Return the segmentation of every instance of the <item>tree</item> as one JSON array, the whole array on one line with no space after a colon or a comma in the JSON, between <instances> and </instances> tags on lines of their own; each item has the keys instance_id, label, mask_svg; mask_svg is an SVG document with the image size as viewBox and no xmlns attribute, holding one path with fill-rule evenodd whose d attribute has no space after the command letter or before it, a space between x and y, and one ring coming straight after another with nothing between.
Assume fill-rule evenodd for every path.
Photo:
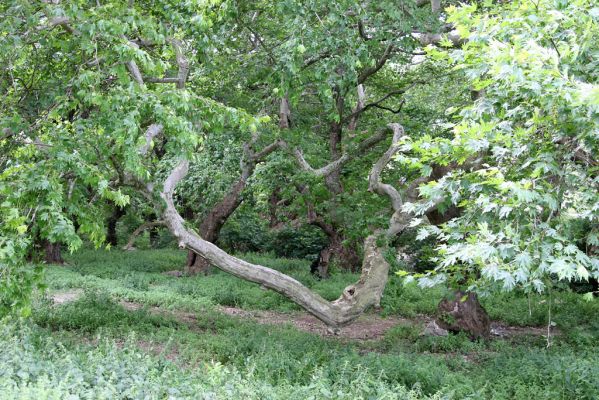
<instances>
[{"instance_id":1,"label":"tree","mask_svg":"<svg viewBox=\"0 0 599 400\"><path fill-rule=\"evenodd\" d=\"M498 7L486 8L479 14L473 6L450 9L450 20L468 42L459 50L442 53L431 51L435 57L447 57L454 67L464 71L476 89L485 93L474 105L456 115L453 139L435 140L427 138L412 145L419 158L442 164L481 156L484 160L481 168L469 173L454 173L421 189L421 193L429 198L446 198L463 209L462 215L441 228L422 227L420 237L434 235L440 240L438 268L420 279L421 284L428 285L449 279L471 289L485 291L495 287L503 290L550 291L558 280L586 280L599 277L599 260L594 249L598 242L599 202L598 160L599 144L597 113L599 109L597 42L599 32L596 8L588 1L547 1L534 2L511 2Z\"/></svg>"},{"instance_id":2,"label":"tree","mask_svg":"<svg viewBox=\"0 0 599 400\"><path fill-rule=\"evenodd\" d=\"M427 73L411 74L409 70L421 41L412 31L437 33L444 29L438 18L436 5L428 9L423 2L405 2L400 6L394 1L358 3L351 1L332 2L313 0L274 3L260 1L238 2L233 26L229 29L234 33L228 47L241 50L245 61L241 75L232 80L235 85L249 88L248 97L257 99L257 103L279 115L279 124L289 152L297 159L297 163L303 173L288 196L303 208L306 222L320 228L328 236L329 244L321 253L319 269L324 277L331 261L343 268L357 270L359 265L359 242L368 235L367 218L352 218L355 202L359 200L360 191L355 183L364 179L373 158L364 160L377 144L386 138L385 134L369 135L382 125L379 121L399 112L403 106L402 96L416 84L426 82Z\"/></svg>"},{"instance_id":3,"label":"tree","mask_svg":"<svg viewBox=\"0 0 599 400\"><path fill-rule=\"evenodd\" d=\"M33 5L16 1L3 6L3 49L11 48L17 56L8 61L5 109L3 128L9 133L12 167L6 169L2 182L2 195L7 221L2 262L8 271L18 271L19 253L28 247L28 223L40 230L42 237L67 243L72 250L81 244L80 235L86 235L98 245L105 239L101 204L107 200L123 207L129 199L120 188L136 189L145 195L183 246L191 249L224 270L281 292L335 328L350 322L368 307L378 303L387 278L389 265L382 255L387 248L383 233L369 235L365 241L362 277L358 283L347 288L339 300L330 304L291 278L264 267L252 266L225 253L186 227L177 210L172 196L175 186L187 170L188 161L201 154L206 142L221 132L235 130L246 145L241 172L253 169L263 151L275 145L293 153L299 164L313 176L325 178L325 188L335 196L341 192L341 167L393 134L392 145L371 174L370 187L389 196L378 178L393 152L397 151L403 128L396 124L372 134L357 138L342 151L340 129L346 123L355 128L356 117L369 109L387 110L379 104L391 95L361 106L361 84L381 70L391 55L394 44L383 41L415 42L410 35L393 33L385 38L362 38L366 50L362 55L339 62L339 55L350 56L354 49L348 45L337 57L326 53L334 43L325 43L322 59L333 59L314 67L307 77L325 72L335 80L319 87L317 93L330 113L329 136L331 160L326 166L316 169L311 167L296 146L295 140L278 141L260 150L251 148L268 118L255 118L238 108L229 107L203 94L201 85L205 77L194 67L215 52L210 39L219 26L212 24L236 15L227 3L213 2L197 9L193 4L149 6L143 4L93 3L81 8L75 3ZM339 2L331 12L331 24L344 36L351 27L354 37L364 32L340 20L353 14L353 3ZM358 108L345 119L346 103L344 98L355 83L358 88ZM304 63L302 48L291 40L283 48L294 45L295 62ZM24 67L31 60L40 62L38 69ZM41 203L46 211L43 218L35 218ZM284 7L278 11L290 12L304 5L295 4L289 10ZM45 92L44 102L37 101L39 92ZM320 9L325 5L314 3L306 6ZM293 95L293 87L287 84L286 91ZM71 220L75 215L77 219L77 230ZM383 15L396 21L399 16Z\"/></svg>"}]
</instances>

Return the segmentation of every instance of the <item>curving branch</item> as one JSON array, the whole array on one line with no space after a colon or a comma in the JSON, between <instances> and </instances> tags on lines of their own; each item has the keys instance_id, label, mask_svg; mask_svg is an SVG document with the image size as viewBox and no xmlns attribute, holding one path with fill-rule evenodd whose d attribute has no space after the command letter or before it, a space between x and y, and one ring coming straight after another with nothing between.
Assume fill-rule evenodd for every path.
<instances>
[{"instance_id":1,"label":"curving branch","mask_svg":"<svg viewBox=\"0 0 599 400\"><path fill-rule=\"evenodd\" d=\"M293 153L298 163L302 169L318 177L325 177L336 171L348 162L360 155L364 153L372 147L383 140L387 137L387 129L381 129L375 134L360 142L356 149L353 151L349 151L344 153L336 160L318 169L313 168L305 159L300 148L293 149ZM279 146L286 148L288 147L285 142L281 141Z\"/></svg>"},{"instance_id":2,"label":"curving branch","mask_svg":"<svg viewBox=\"0 0 599 400\"><path fill-rule=\"evenodd\" d=\"M182 46L180 41L176 39L170 39L170 42L173 47L175 51L177 66L178 64L177 86L175 86L179 89L183 89L187 80L189 72L189 63L181 48Z\"/></svg>"},{"instance_id":3,"label":"curving branch","mask_svg":"<svg viewBox=\"0 0 599 400\"><path fill-rule=\"evenodd\" d=\"M374 235L367 238L364 247L364 258L361 277L357 283L347 287L337 301L329 302L294 279L276 270L259 265L250 263L232 256L185 227L184 221L174 205L173 193L177 185L187 174L189 165L188 160L181 160L165 180L160 195L166 206L163 214L163 218L167 226L179 242L179 247L190 249L208 260L218 268L235 276L264 286L282 294L302 307L322 321L334 330L348 324L360 315L369 307L378 306L388 277L389 265L383 255L382 249L376 245L376 239Z\"/></svg>"},{"instance_id":4,"label":"curving branch","mask_svg":"<svg viewBox=\"0 0 599 400\"><path fill-rule=\"evenodd\" d=\"M371 67L366 69L359 74L358 79L358 84L362 84L371 76L378 72L386 63L392 55L394 49L394 45L390 43L385 49L382 55L379 59L375 64L375 65Z\"/></svg>"},{"instance_id":5,"label":"curving branch","mask_svg":"<svg viewBox=\"0 0 599 400\"><path fill-rule=\"evenodd\" d=\"M58 26L62 27L63 29L69 33L74 35L78 35L80 31L78 31L70 25L70 19L67 17L63 16L61 17L56 17L50 20L48 26L51 30L52 29Z\"/></svg>"},{"instance_id":6,"label":"curving branch","mask_svg":"<svg viewBox=\"0 0 599 400\"><path fill-rule=\"evenodd\" d=\"M379 159L372 168L369 178L369 191L373 191L380 195L387 195L391 200L393 208L396 212L402 208L403 202L401 195L392 185L382 183L380 177L381 173L387 165L393 155L395 155L400 149L400 140L405 134L404 128L400 124L395 123L387 125L393 132L393 137L391 145L388 149Z\"/></svg>"},{"instance_id":7,"label":"curving branch","mask_svg":"<svg viewBox=\"0 0 599 400\"><path fill-rule=\"evenodd\" d=\"M160 124L151 124L147 129L145 135L146 142L139 150L139 154L143 156L147 155L148 151L152 148L152 142L154 138L163 132L163 126Z\"/></svg>"},{"instance_id":8,"label":"curving branch","mask_svg":"<svg viewBox=\"0 0 599 400\"><path fill-rule=\"evenodd\" d=\"M126 62L126 66L134 80L140 85L144 85L144 80L142 76L141 72L139 68L134 60L131 60ZM132 41L130 41L123 35L122 34L122 38L127 41L127 44L131 47L136 49L140 49L139 48L138 44Z\"/></svg>"}]
</instances>

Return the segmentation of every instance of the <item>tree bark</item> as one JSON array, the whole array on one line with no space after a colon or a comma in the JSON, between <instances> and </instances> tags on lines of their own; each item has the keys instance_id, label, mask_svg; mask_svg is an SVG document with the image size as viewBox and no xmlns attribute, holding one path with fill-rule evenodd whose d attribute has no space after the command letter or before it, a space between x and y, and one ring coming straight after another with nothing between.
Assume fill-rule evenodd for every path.
<instances>
[{"instance_id":1,"label":"tree bark","mask_svg":"<svg viewBox=\"0 0 599 400\"><path fill-rule=\"evenodd\" d=\"M64 260L62 259L61 252L61 247L60 243L53 243L46 239L44 246L45 251L45 255L44 259L47 264L64 264Z\"/></svg>"},{"instance_id":2,"label":"tree bark","mask_svg":"<svg viewBox=\"0 0 599 400\"><path fill-rule=\"evenodd\" d=\"M210 243L214 243L218 240L220 232L224 224L242 202L241 194L246 186L246 180L242 177L230 187L229 191L208 213L201 223L199 229L199 233L202 238ZM206 275L210 273L211 265L207 259L198 255L194 252L189 250L185 270L186 275L191 275L202 274Z\"/></svg>"},{"instance_id":3,"label":"tree bark","mask_svg":"<svg viewBox=\"0 0 599 400\"><path fill-rule=\"evenodd\" d=\"M118 222L121 217L125 215L125 209L117 206L115 207L107 222L107 230L106 241L112 246L118 246L118 240L116 231L116 227Z\"/></svg>"},{"instance_id":4,"label":"tree bark","mask_svg":"<svg viewBox=\"0 0 599 400\"><path fill-rule=\"evenodd\" d=\"M448 298L444 299L439 303L438 308L439 315L436 321L440 327L454 333L465 332L473 339L478 338L487 338L491 335L490 324L490 319L486 311L482 306L479 301L476 293L468 292L456 291Z\"/></svg>"}]
</instances>

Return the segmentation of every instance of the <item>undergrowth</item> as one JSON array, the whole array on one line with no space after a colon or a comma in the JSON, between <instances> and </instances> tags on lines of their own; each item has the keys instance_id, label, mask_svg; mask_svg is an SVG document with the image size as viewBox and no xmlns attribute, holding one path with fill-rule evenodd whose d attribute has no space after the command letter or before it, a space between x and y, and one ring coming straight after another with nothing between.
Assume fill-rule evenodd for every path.
<instances>
[{"instance_id":1,"label":"undergrowth","mask_svg":"<svg viewBox=\"0 0 599 400\"><path fill-rule=\"evenodd\" d=\"M56 306L44 295L37 296L32 322L7 321L3 322L0 356L5 369L0 375L0 390L11 398L65 398L71 394L76 398L397 398L513 399L518 398L551 399L596 399L599 393L598 306L596 302L585 303L574 293L564 293L555 301L554 317L560 331L551 348L546 349L544 338L531 335L500 340L471 342L465 335L429 337L421 335L423 321L419 315L433 313L445 289L426 290L402 285L398 278L392 276L383 301L384 314L409 317L411 322L400 323L378 341L351 342L302 332L291 326L261 325L249 319L237 318L220 313L215 306L224 305L250 309L296 312L297 307L279 295L220 272L208 276L175 278L161 273L180 268L184 261L184 253L172 250L84 252L69 257L67 267L47 267L46 281L50 293L77 290L82 294L77 300ZM517 294L505 294L482 300L493 319L512 325L543 325L547 302L541 295L531 298ZM327 298L334 300L346 285L356 279L356 274L336 274L328 281L319 281L310 276L307 262L300 260L282 260L251 254L244 258L289 273ZM142 304L142 309L130 310L123 308L122 300ZM180 311L195 315L192 322L179 318Z\"/></svg>"}]
</instances>

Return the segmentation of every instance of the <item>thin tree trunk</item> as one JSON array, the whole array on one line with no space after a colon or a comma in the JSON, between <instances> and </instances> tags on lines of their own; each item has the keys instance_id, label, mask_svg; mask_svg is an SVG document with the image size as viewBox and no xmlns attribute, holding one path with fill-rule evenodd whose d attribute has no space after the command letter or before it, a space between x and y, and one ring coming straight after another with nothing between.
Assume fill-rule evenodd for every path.
<instances>
[{"instance_id":1,"label":"thin tree trunk","mask_svg":"<svg viewBox=\"0 0 599 400\"><path fill-rule=\"evenodd\" d=\"M241 195L246 185L246 180L243 176L236 183L232 185L229 191L220 202L215 205L208 213L201 223L199 229L199 233L202 238L210 243L214 243L218 240L222 227L227 220L239 206L243 200ZM210 262L189 249L185 270L185 274L190 275L202 274L206 275L210 273L211 267Z\"/></svg>"}]
</instances>

